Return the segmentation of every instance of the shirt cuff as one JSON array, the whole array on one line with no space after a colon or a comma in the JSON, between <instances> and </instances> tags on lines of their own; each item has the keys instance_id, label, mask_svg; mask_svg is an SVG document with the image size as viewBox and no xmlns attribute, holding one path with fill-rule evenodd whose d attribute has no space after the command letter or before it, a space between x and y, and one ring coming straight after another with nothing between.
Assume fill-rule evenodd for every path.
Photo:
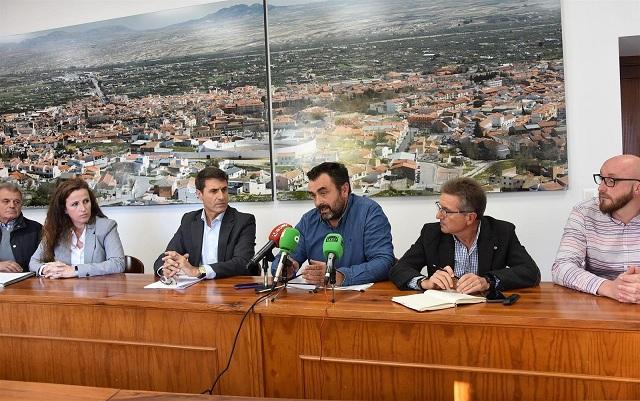
<instances>
[{"instance_id":1,"label":"shirt cuff","mask_svg":"<svg viewBox=\"0 0 640 401\"><path fill-rule=\"evenodd\" d=\"M216 277L216 273L210 265L205 264L204 266L206 273L205 279L213 279Z\"/></svg>"},{"instance_id":2,"label":"shirt cuff","mask_svg":"<svg viewBox=\"0 0 640 401\"><path fill-rule=\"evenodd\" d=\"M76 277L82 278L83 277L88 277L90 276L90 272L89 268L85 265L77 265Z\"/></svg>"},{"instance_id":3,"label":"shirt cuff","mask_svg":"<svg viewBox=\"0 0 640 401\"><path fill-rule=\"evenodd\" d=\"M418 287L418 281L422 279L425 276L416 276L407 283L407 287L414 290L424 291L423 289Z\"/></svg>"},{"instance_id":4,"label":"shirt cuff","mask_svg":"<svg viewBox=\"0 0 640 401\"><path fill-rule=\"evenodd\" d=\"M592 283L590 283L587 287L588 292L594 294L594 295L598 295L598 291L600 287L603 283L607 281L607 279L600 277L595 277Z\"/></svg>"}]
</instances>

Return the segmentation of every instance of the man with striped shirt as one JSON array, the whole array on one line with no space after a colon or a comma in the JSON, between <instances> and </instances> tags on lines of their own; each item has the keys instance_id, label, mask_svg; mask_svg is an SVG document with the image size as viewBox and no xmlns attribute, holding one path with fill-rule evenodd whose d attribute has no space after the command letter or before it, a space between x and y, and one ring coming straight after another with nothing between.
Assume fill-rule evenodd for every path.
<instances>
[{"instance_id":1,"label":"man with striped shirt","mask_svg":"<svg viewBox=\"0 0 640 401\"><path fill-rule=\"evenodd\" d=\"M598 186L598 197L582 202L574 207L567 221L555 261L552 267L552 275L554 283L584 292L605 296L623 302L640 304L640 158L632 155L620 155L607 160L602 166L599 174L594 174L594 180Z\"/></svg>"}]
</instances>

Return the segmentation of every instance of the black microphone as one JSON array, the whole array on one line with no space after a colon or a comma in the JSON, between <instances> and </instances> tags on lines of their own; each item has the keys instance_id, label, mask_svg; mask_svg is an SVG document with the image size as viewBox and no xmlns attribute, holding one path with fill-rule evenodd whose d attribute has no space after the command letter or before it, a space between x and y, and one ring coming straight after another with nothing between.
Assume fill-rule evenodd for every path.
<instances>
[{"instance_id":1,"label":"black microphone","mask_svg":"<svg viewBox=\"0 0 640 401\"><path fill-rule=\"evenodd\" d=\"M291 227L291 225L287 223L282 223L275 227L274 227L269 235L269 240L251 259L247 264L246 267L248 271L253 271L259 268L259 264L263 258L267 258L271 261L273 261L274 257L271 251L275 248L279 246L280 238L283 232L287 227Z\"/></svg>"},{"instance_id":2,"label":"black microphone","mask_svg":"<svg viewBox=\"0 0 640 401\"><path fill-rule=\"evenodd\" d=\"M323 244L323 253L327 260L326 264L325 281L326 283L330 283L330 278L332 273L335 279L335 271L334 264L335 260L341 258L344 252L344 245L343 238L340 234L336 233L330 233L326 235Z\"/></svg>"},{"instance_id":3,"label":"black microphone","mask_svg":"<svg viewBox=\"0 0 640 401\"><path fill-rule=\"evenodd\" d=\"M300 240L300 232L296 228L288 227L284 230L279 246L281 250L281 257L277 266L276 271L273 278L273 287L275 287L277 283L286 279L282 274L283 267L287 264L288 256L290 253L294 252L297 247ZM286 271L285 274L286 277Z\"/></svg>"}]
</instances>

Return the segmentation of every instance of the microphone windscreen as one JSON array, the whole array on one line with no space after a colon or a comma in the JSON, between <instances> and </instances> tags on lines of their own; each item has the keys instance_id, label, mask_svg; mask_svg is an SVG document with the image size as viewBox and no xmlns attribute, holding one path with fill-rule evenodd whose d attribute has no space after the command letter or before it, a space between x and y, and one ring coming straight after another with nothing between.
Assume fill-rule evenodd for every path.
<instances>
[{"instance_id":1,"label":"microphone windscreen","mask_svg":"<svg viewBox=\"0 0 640 401\"><path fill-rule=\"evenodd\" d=\"M296 249L300 239L300 232L296 228L290 227L284 228L284 230L280 238L279 244L279 248L283 251L290 253Z\"/></svg>"},{"instance_id":2,"label":"microphone windscreen","mask_svg":"<svg viewBox=\"0 0 640 401\"><path fill-rule=\"evenodd\" d=\"M323 244L323 253L326 258L331 253L333 253L337 259L341 258L344 252L344 245L343 238L340 234L336 233L330 233L325 236Z\"/></svg>"},{"instance_id":3,"label":"microphone windscreen","mask_svg":"<svg viewBox=\"0 0 640 401\"><path fill-rule=\"evenodd\" d=\"M273 228L269 235L269 240L274 242L276 247L280 246L279 245L279 241L281 237L283 232L287 227L291 227L291 225L287 223L282 223Z\"/></svg>"}]
</instances>

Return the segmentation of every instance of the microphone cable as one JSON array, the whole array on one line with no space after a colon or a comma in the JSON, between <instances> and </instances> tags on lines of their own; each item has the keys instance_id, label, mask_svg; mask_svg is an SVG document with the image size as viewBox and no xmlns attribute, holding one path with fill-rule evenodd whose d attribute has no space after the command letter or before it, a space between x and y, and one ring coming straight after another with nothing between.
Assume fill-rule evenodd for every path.
<instances>
[{"instance_id":1,"label":"microphone cable","mask_svg":"<svg viewBox=\"0 0 640 401\"><path fill-rule=\"evenodd\" d=\"M244 323L246 319L250 312L252 312L256 305L273 294L275 291L276 295L284 288L284 286L279 286L264 294L257 298L245 312L242 318L238 328L235 334L231 350L228 359L227 363L225 367L216 377L211 387L200 393L205 394L213 395L213 391L215 387L223 375L223 374L227 372L230 367L232 358L234 354L239 336Z\"/></svg>"},{"instance_id":2,"label":"microphone cable","mask_svg":"<svg viewBox=\"0 0 640 401\"><path fill-rule=\"evenodd\" d=\"M328 290L325 284L324 289L325 305L324 312L322 316L321 323L319 329L319 346L320 350L319 357L320 384L321 394L320 398L324 398L323 397L322 393L324 389L325 373L324 355L324 345L325 341L323 333L324 333L325 323L327 322L329 315L329 308L336 305L330 301Z\"/></svg>"}]
</instances>

